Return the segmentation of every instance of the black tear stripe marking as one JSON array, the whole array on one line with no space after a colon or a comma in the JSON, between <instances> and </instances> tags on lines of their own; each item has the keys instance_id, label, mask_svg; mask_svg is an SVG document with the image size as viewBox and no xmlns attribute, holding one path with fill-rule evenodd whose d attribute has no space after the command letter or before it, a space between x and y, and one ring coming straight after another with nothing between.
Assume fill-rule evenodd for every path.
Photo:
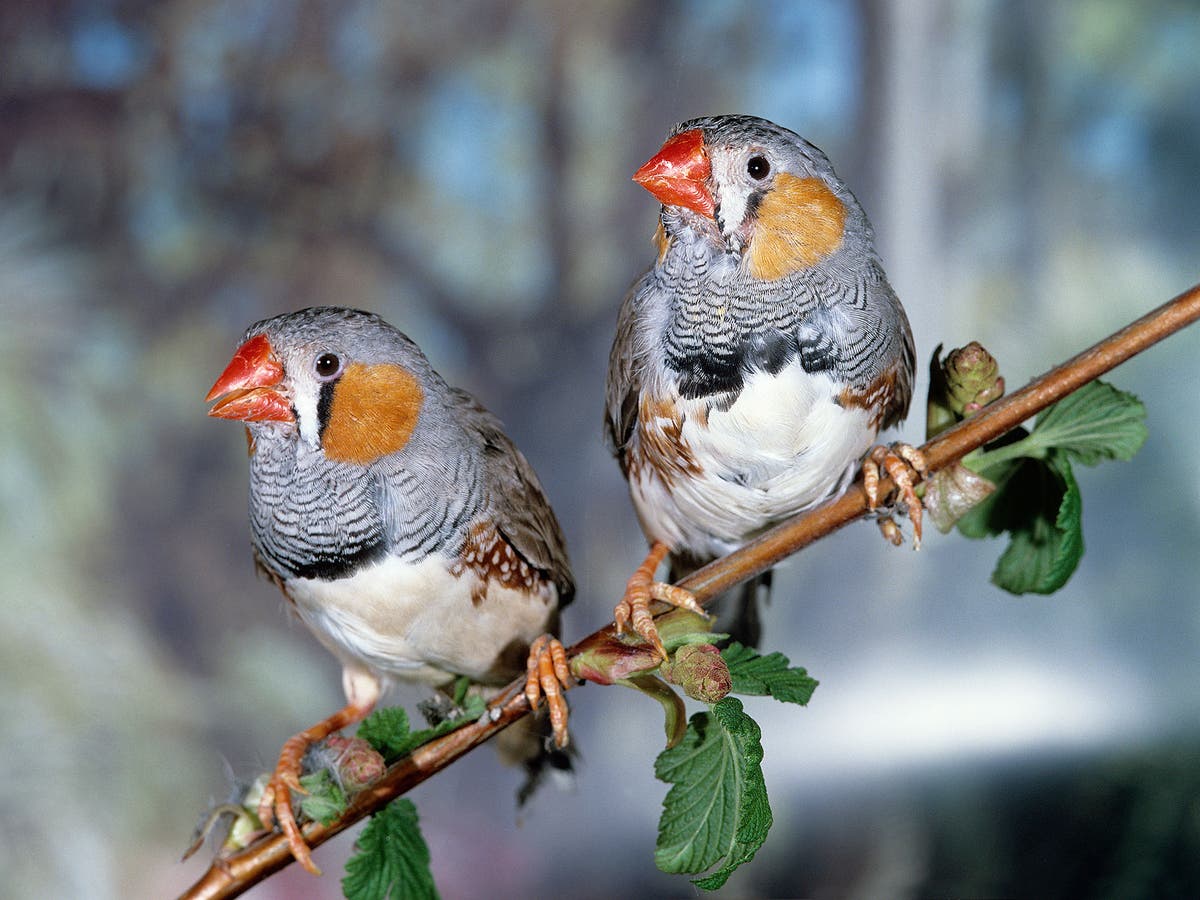
<instances>
[{"instance_id":1,"label":"black tear stripe marking","mask_svg":"<svg viewBox=\"0 0 1200 900\"><path fill-rule=\"evenodd\" d=\"M318 438L323 439L330 417L336 380L322 384L319 394L317 410L318 432Z\"/></svg>"},{"instance_id":2,"label":"black tear stripe marking","mask_svg":"<svg viewBox=\"0 0 1200 900\"><path fill-rule=\"evenodd\" d=\"M753 191L747 198L745 214L745 218L748 220L756 217L757 212L765 195L764 191Z\"/></svg>"}]
</instances>

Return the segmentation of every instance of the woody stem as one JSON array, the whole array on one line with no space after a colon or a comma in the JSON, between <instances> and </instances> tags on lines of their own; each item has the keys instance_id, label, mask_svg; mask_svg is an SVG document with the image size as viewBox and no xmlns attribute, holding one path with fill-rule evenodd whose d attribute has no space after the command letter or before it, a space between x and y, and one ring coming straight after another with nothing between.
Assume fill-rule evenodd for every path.
<instances>
[{"instance_id":1,"label":"woody stem","mask_svg":"<svg viewBox=\"0 0 1200 900\"><path fill-rule=\"evenodd\" d=\"M1012 430L1025 420L1166 337L1200 319L1200 283L1107 338L941 434L920 448L931 473L946 467L972 451ZM311 822L302 829L308 845L314 848L385 805L450 764L529 711L521 680L511 685L493 703L494 719L472 723L425 745L392 765L380 780L354 797L346 811L329 825ZM678 584L704 602L740 582L760 574L801 549L867 513L866 494L858 487L811 511L780 524L746 546L698 570ZM233 898L293 861L285 836L272 833L231 858L216 862L181 898ZM880 480L881 497L895 488L890 478ZM610 626L584 640L594 640Z\"/></svg>"}]
</instances>

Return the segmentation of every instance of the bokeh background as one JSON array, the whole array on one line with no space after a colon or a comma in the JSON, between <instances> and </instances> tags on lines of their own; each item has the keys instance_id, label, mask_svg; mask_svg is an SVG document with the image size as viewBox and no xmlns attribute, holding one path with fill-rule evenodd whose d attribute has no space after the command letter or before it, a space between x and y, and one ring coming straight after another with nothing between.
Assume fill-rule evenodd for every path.
<instances>
[{"instance_id":1,"label":"bokeh background","mask_svg":"<svg viewBox=\"0 0 1200 900\"><path fill-rule=\"evenodd\" d=\"M202 397L251 320L321 302L373 309L415 337L442 373L495 409L538 469L565 526L582 590L565 623L571 639L601 625L644 546L599 428L606 355L621 294L650 259L656 205L628 179L676 120L718 112L754 112L797 130L826 150L873 218L891 279L910 312L922 360L940 343L985 342L1016 386L1192 284L1200 266L1200 9L1174 0L761 2L391 3L324 0L56 0L0 5L0 759L0 896L144 898L174 895L198 876L205 861L177 862L201 810L274 758L281 740L341 703L337 668L251 569L245 513L246 458L239 428L206 418ZM1014 599L987 583L999 545L933 535L920 554L890 549L863 523L813 546L778 573L764 641L822 680L808 710L748 702L762 723L775 825L765 848L726 887L728 896L1185 896L1200 890L1200 469L1196 464L1200 335L1183 333L1118 370L1110 379L1147 400L1150 439L1135 461L1082 471L1088 556L1069 586L1054 597ZM572 792L546 791L518 815L511 800L519 779L483 748L414 792L445 897L692 895L689 883L657 872L651 856L663 786L651 776L662 733L658 706L631 692L590 686L570 696L582 771ZM292 869L253 890L251 897L334 897L353 833L317 851L325 879ZM922 437L920 402L902 436Z\"/></svg>"}]
</instances>

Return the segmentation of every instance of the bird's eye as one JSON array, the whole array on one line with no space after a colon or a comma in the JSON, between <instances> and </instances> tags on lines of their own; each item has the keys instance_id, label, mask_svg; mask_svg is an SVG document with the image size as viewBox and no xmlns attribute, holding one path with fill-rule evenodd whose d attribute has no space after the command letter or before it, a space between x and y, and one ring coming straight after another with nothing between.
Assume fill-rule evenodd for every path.
<instances>
[{"instance_id":1,"label":"bird's eye","mask_svg":"<svg viewBox=\"0 0 1200 900\"><path fill-rule=\"evenodd\" d=\"M316 359L314 368L318 377L326 379L331 378L340 371L341 365L339 358L335 354L329 353L323 353Z\"/></svg>"},{"instance_id":2,"label":"bird's eye","mask_svg":"<svg viewBox=\"0 0 1200 900\"><path fill-rule=\"evenodd\" d=\"M770 170L770 165L766 158L760 155L756 155L748 160L747 165L747 172L754 180L761 180L769 174Z\"/></svg>"}]
</instances>

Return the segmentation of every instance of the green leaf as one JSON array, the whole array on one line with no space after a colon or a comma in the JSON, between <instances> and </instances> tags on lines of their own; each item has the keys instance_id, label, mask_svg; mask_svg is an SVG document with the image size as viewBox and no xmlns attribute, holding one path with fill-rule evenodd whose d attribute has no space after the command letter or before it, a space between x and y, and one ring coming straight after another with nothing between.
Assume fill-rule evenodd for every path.
<instances>
[{"instance_id":1,"label":"green leaf","mask_svg":"<svg viewBox=\"0 0 1200 900\"><path fill-rule=\"evenodd\" d=\"M322 769L300 778L300 784L308 793L300 798L300 808L308 817L327 825L343 813L347 805L347 799L344 791L337 783L328 769Z\"/></svg>"},{"instance_id":2,"label":"green leaf","mask_svg":"<svg viewBox=\"0 0 1200 900\"><path fill-rule=\"evenodd\" d=\"M1023 481L1025 493L1024 499L1032 513L1031 517L1018 527L1012 527L1010 544L998 561L992 576L993 583L1014 594L1034 593L1049 594L1061 588L1075 571L1084 552L1082 529L1082 499L1066 453L1055 451L1042 463L1032 463L1026 467L1032 474Z\"/></svg>"},{"instance_id":3,"label":"green leaf","mask_svg":"<svg viewBox=\"0 0 1200 900\"><path fill-rule=\"evenodd\" d=\"M1084 465L1093 466L1106 459L1130 460L1140 448L1148 435L1144 421L1146 409L1137 398L1101 381L1093 381L1056 403L1038 417L1030 439L1040 448L1064 450L1074 460Z\"/></svg>"},{"instance_id":4,"label":"green leaf","mask_svg":"<svg viewBox=\"0 0 1200 900\"><path fill-rule=\"evenodd\" d=\"M766 838L772 819L761 768L763 753L759 726L745 713L739 699L727 697L711 707L711 712L693 715L682 742L659 755L655 765L655 777L673 785L664 800L655 854L656 865L664 872L698 874L724 862L720 869L693 883L708 891L721 887L736 868L751 860Z\"/></svg>"},{"instance_id":5,"label":"green leaf","mask_svg":"<svg viewBox=\"0 0 1200 900\"><path fill-rule=\"evenodd\" d=\"M402 707L391 707L376 710L359 724L357 735L366 740L380 753L389 764L436 737L443 735L478 719L486 709L486 701L477 694L470 694L462 702L462 711L454 717L443 721L434 727L411 731L407 714Z\"/></svg>"},{"instance_id":6,"label":"green leaf","mask_svg":"<svg viewBox=\"0 0 1200 900\"><path fill-rule=\"evenodd\" d=\"M390 707L376 710L361 722L356 735L366 740L389 762L407 754L413 746L408 716L402 707Z\"/></svg>"},{"instance_id":7,"label":"green leaf","mask_svg":"<svg viewBox=\"0 0 1200 900\"><path fill-rule=\"evenodd\" d=\"M1064 585L1077 567L1083 553L1081 514L1082 499L1070 465L1072 460L1091 466L1107 459L1129 460L1146 441L1145 409L1138 399L1101 381L1088 383L1041 414L1028 435L1019 429L982 451L968 455L963 464L997 484L997 490L957 521L957 528L970 539L1010 532L1010 542L993 571L992 582L1013 594L1052 593Z\"/></svg>"},{"instance_id":8,"label":"green leaf","mask_svg":"<svg viewBox=\"0 0 1200 900\"><path fill-rule=\"evenodd\" d=\"M956 521L956 528L967 538L978 539L1000 534L1010 527L1019 526L1022 520L1019 499L1014 509L1013 495L1008 492L1008 484L1024 465L1033 465L1040 462L1019 458L989 467L987 476L996 486L996 490ZM979 472L982 467L970 466L973 470ZM1020 488L1014 494L1019 497Z\"/></svg>"},{"instance_id":9,"label":"green leaf","mask_svg":"<svg viewBox=\"0 0 1200 900\"><path fill-rule=\"evenodd\" d=\"M430 853L420 831L416 806L405 797L391 803L372 818L355 843L356 854L346 863L346 874L341 883L344 896L349 900L422 900L439 897L430 870Z\"/></svg>"},{"instance_id":10,"label":"green leaf","mask_svg":"<svg viewBox=\"0 0 1200 900\"><path fill-rule=\"evenodd\" d=\"M1082 499L1066 452L1054 450L1044 459L1023 458L1007 463L996 491L958 521L957 526L966 537L977 538L1010 532L1010 543L998 561L991 580L1001 588L1015 594L1033 593L1050 594L1063 586L1077 567L1083 553L1082 520Z\"/></svg>"},{"instance_id":11,"label":"green leaf","mask_svg":"<svg viewBox=\"0 0 1200 900\"><path fill-rule=\"evenodd\" d=\"M762 657L755 649L733 642L722 651L722 655L729 669L732 680L732 692L745 695L770 696L779 701L807 705L819 682L809 676L803 667L790 667L788 658L777 652Z\"/></svg>"}]
</instances>

